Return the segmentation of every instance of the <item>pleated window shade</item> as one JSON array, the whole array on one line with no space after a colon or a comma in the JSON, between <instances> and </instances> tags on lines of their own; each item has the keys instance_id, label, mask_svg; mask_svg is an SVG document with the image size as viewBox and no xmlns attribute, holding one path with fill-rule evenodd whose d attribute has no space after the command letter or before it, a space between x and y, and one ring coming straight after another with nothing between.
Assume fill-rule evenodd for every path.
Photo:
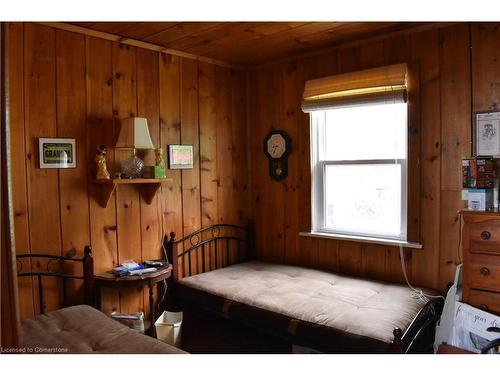
<instances>
[{"instance_id":1,"label":"pleated window shade","mask_svg":"<svg viewBox=\"0 0 500 375\"><path fill-rule=\"evenodd\" d=\"M406 102L407 93L407 64L396 64L372 69L337 75L306 81L304 90L302 108L303 112L310 112L318 110L326 110L341 107L375 104Z\"/></svg>"}]
</instances>

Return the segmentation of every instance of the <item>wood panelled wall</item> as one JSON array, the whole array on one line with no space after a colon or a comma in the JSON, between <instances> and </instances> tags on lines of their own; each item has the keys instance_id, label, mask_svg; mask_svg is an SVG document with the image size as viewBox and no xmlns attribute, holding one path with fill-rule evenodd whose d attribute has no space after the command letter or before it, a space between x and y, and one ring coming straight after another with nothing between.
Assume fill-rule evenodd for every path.
<instances>
[{"instance_id":1,"label":"wood panelled wall","mask_svg":"<svg viewBox=\"0 0 500 375\"><path fill-rule=\"evenodd\" d=\"M396 63L409 62L419 67L419 85L412 94L419 107L418 114L411 125L420 137L420 218L417 223L424 248L420 250L406 250L407 266L411 281L416 284L443 290L453 278L457 258L458 236L458 210L463 207L461 199L461 157L471 154L472 112L499 107L500 79L500 35L499 24L476 24L458 23L453 25L406 36L396 36L323 51L319 54L278 63L260 66L251 72L249 83L249 123L255 125L251 134L251 196L254 214L256 218L257 248L262 259L304 265L389 281L404 281L397 247L361 243L300 237L298 232L310 230L311 208L310 189L311 185L309 145L309 118L300 109L302 91L306 80L319 77ZM262 151L262 142L267 133L273 128L286 130L292 138L293 150L289 159L289 177L280 183L271 181L268 175L267 160Z\"/></svg>"},{"instance_id":2,"label":"wood panelled wall","mask_svg":"<svg viewBox=\"0 0 500 375\"><path fill-rule=\"evenodd\" d=\"M303 84L308 79L384 65L405 62L418 66L419 84L412 93L419 109L412 125L420 142L420 180L419 217L416 223L424 249L406 251L408 273L413 283L443 290L452 279L457 258L458 236L458 210L462 207L460 158L471 153L472 112L499 108L500 76L500 24L474 24L460 23L415 34L394 36L325 50L317 54L252 68L249 73L168 55L29 23L9 23L9 59L15 219L17 252L66 254L70 252L80 256L86 243L93 246L96 272L106 271L126 258L141 259L159 257L162 229L184 235L204 225L221 222L244 224L249 215L255 219L259 259L308 266L390 281L403 281L398 248L352 242L299 237L298 232L310 230L310 190L309 119L300 109ZM96 192L89 173L96 146L102 144L113 145L120 128L120 119L132 115L147 116L154 144L165 148L170 143L190 143L195 145L195 169L167 172L174 182L165 186L151 205L146 205L134 187L120 186L107 208L101 208L95 198ZM77 138L77 168L72 170L43 170L38 168L37 138L47 136ZM289 160L289 177L279 183L270 180L261 142L272 128L287 130L293 140L293 150ZM104 293L103 307L105 312L147 310L143 291L108 291ZM36 280L24 279L19 282L22 317L26 317L39 312ZM61 301L54 281L48 281L45 302L48 310L57 308ZM112 170L123 155L109 152L108 164ZM39 262L22 266L36 269L46 266ZM71 290L78 299L79 285L75 283Z\"/></svg>"},{"instance_id":3,"label":"wood panelled wall","mask_svg":"<svg viewBox=\"0 0 500 375\"><path fill-rule=\"evenodd\" d=\"M13 178L16 236L18 253L82 254L85 245L92 244L96 273L107 271L126 259L142 260L161 257L161 231L175 231L179 237L208 224L223 222L245 224L249 209L247 182L248 178L246 138L246 78L244 72L86 36L31 23L10 23L9 28L9 70L10 78ZM106 209L96 201L96 189L90 174L96 147L101 144L113 147L120 128L120 120L130 116L147 117L154 145L166 151L168 144L194 144L195 164L193 169L167 172L173 183L165 185L150 206L146 204L134 186L119 186ZM76 139L77 169L38 169L38 137L67 137ZM106 290L103 296L103 311L136 311L149 309L142 290ZM21 279L19 283L22 318L39 313L36 279ZM44 282L46 311L58 308L62 301L55 280ZM112 172L124 156L112 151L108 153L108 167ZM23 270L45 268L42 261L23 265ZM76 301L79 297L80 285L73 283L70 292Z\"/></svg>"}]
</instances>

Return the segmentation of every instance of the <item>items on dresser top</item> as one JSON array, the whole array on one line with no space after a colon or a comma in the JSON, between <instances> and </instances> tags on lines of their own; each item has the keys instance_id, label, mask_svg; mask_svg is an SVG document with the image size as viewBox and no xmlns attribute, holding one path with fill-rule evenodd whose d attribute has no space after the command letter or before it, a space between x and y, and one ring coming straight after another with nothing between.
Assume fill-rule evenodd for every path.
<instances>
[{"instance_id":1,"label":"items on dresser top","mask_svg":"<svg viewBox=\"0 0 500 375\"><path fill-rule=\"evenodd\" d=\"M491 158L484 158L468 157L462 159L463 184L463 188L484 189L490 189L494 187L495 171L495 161Z\"/></svg>"},{"instance_id":2,"label":"items on dresser top","mask_svg":"<svg viewBox=\"0 0 500 375\"><path fill-rule=\"evenodd\" d=\"M468 189L468 208L472 210L479 211L485 211L493 209L494 205L494 194L493 189Z\"/></svg>"},{"instance_id":3,"label":"items on dresser top","mask_svg":"<svg viewBox=\"0 0 500 375\"><path fill-rule=\"evenodd\" d=\"M479 211L498 210L498 177L499 159L495 159L490 157L467 157L462 159L462 172L463 190L462 199L466 201L468 209Z\"/></svg>"}]
</instances>

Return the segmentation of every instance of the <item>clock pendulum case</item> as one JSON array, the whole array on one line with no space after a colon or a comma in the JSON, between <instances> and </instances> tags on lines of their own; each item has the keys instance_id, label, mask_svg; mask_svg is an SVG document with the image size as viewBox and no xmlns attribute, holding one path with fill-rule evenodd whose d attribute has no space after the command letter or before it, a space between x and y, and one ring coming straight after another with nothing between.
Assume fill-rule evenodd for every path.
<instances>
[{"instance_id":1,"label":"clock pendulum case","mask_svg":"<svg viewBox=\"0 0 500 375\"><path fill-rule=\"evenodd\" d=\"M291 151L291 140L288 134L282 130L271 130L264 140L264 152L269 160L269 173L271 178L277 181L280 181L287 177L288 173L288 157Z\"/></svg>"}]
</instances>

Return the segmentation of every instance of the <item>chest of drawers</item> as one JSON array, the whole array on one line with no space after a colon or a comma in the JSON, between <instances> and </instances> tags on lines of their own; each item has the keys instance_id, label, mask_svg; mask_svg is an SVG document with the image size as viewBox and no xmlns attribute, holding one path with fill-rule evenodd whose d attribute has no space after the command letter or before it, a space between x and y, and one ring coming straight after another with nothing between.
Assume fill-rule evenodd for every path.
<instances>
[{"instance_id":1,"label":"chest of drawers","mask_svg":"<svg viewBox=\"0 0 500 375\"><path fill-rule=\"evenodd\" d=\"M482 212L470 211L464 210L462 214L463 221L462 236L463 264L463 301L471 305L495 314L500 314L500 213L492 212Z\"/></svg>"}]
</instances>

